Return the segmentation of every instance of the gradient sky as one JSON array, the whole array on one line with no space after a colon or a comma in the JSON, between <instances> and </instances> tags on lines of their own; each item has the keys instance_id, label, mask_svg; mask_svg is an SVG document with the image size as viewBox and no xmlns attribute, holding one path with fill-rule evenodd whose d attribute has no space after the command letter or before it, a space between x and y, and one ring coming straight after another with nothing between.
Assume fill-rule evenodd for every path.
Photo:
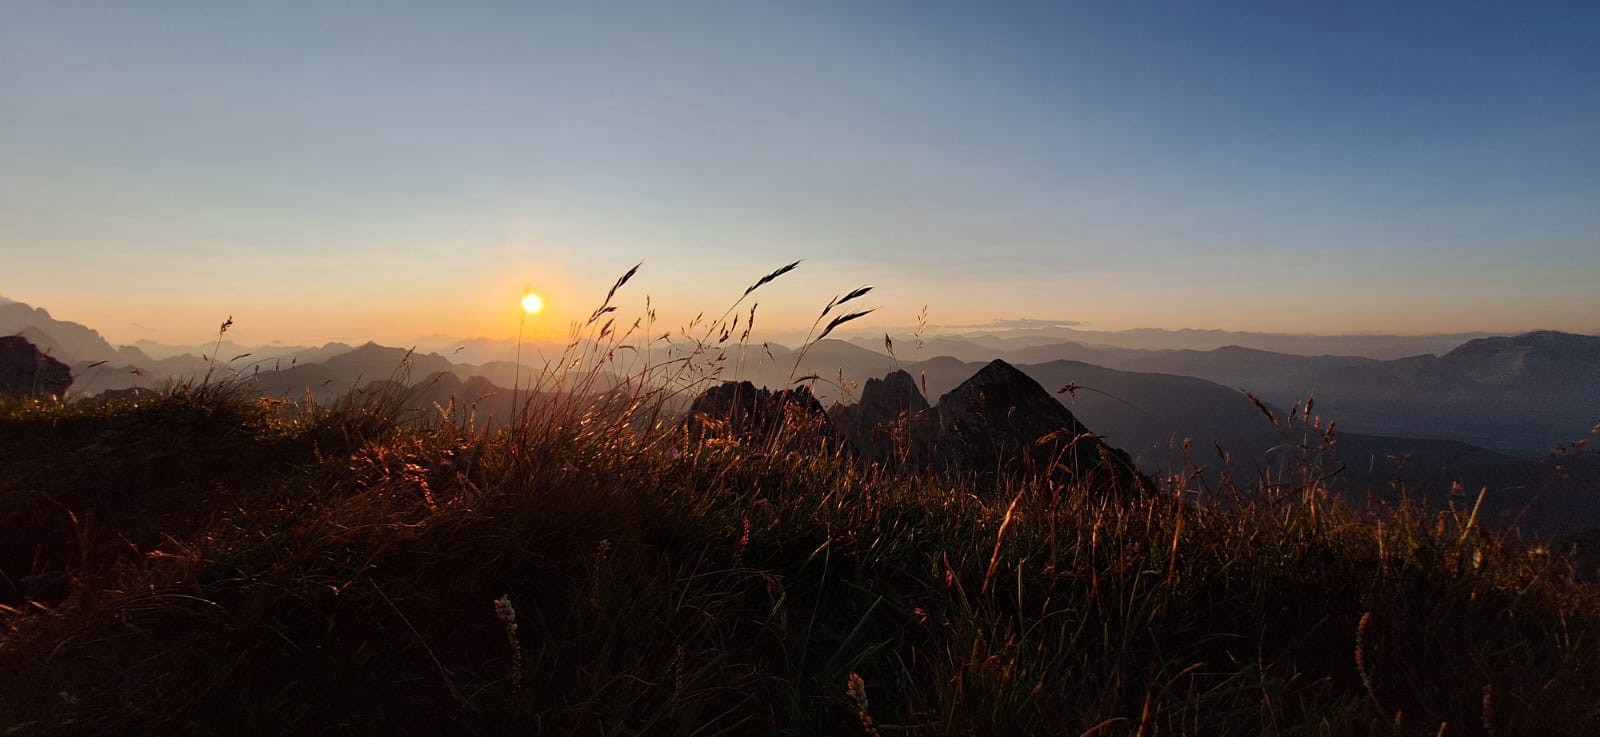
<instances>
[{"instance_id":1,"label":"gradient sky","mask_svg":"<svg viewBox=\"0 0 1600 737\"><path fill-rule=\"evenodd\" d=\"M801 270L761 292L764 325L806 324L829 296L863 283L877 284L875 325L907 325L924 304L935 324L1024 317L1081 321L1094 328L1189 327L1312 332L1512 331L1542 327L1600 333L1600 6L1593 3L1164 3L712 2L570 3L226 2L94 3L0 1L0 293L98 328L113 340L200 341L231 313L240 341L405 340L431 334L504 336L516 330L516 298L529 282L551 305L530 331L559 333L635 261L646 262L623 309L651 294L667 319L725 308L751 280L791 259L807 259Z\"/></svg>"}]
</instances>

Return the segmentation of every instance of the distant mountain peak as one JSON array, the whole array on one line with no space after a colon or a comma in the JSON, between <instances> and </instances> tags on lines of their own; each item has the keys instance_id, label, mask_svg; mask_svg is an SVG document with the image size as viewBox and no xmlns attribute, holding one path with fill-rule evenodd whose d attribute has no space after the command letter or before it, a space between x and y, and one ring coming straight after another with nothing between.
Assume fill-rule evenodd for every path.
<instances>
[{"instance_id":1,"label":"distant mountain peak","mask_svg":"<svg viewBox=\"0 0 1600 737\"><path fill-rule=\"evenodd\" d=\"M18 334L30 327L48 336L58 356L67 357L74 361L106 361L149 360L141 353L129 354L114 347L99 332L79 323L55 319L46 309L11 300L0 300L0 335Z\"/></svg>"}]
</instances>

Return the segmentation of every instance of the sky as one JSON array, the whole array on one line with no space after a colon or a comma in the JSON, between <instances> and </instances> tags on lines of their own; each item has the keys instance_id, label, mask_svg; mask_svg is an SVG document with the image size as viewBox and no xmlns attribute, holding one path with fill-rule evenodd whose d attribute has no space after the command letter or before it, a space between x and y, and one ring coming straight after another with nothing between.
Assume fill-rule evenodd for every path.
<instances>
[{"instance_id":1,"label":"sky","mask_svg":"<svg viewBox=\"0 0 1600 737\"><path fill-rule=\"evenodd\" d=\"M803 266L757 293L760 329L803 329L832 295L873 284L863 329L909 325L925 305L932 324L982 324L1001 319L1072 320L1094 329L1161 327L1332 333L1508 332L1544 328L1600 333L1600 7L1593 3L697 2L586 3L220 2L105 3L0 1L0 294L97 328L112 340L202 341L230 314L241 340L306 342L515 335L523 289L543 294L548 309L527 321L530 335L562 335L629 266L644 265L618 299L623 314L641 314L648 294L663 323L723 312L756 277L797 258Z\"/></svg>"}]
</instances>

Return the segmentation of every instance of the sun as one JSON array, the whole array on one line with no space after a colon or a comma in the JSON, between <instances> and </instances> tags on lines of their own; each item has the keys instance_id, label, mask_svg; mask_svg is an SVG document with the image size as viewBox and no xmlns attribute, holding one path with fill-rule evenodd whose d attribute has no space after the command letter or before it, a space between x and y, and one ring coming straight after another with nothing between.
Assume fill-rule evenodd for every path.
<instances>
[{"instance_id":1,"label":"sun","mask_svg":"<svg viewBox=\"0 0 1600 737\"><path fill-rule=\"evenodd\" d=\"M542 298L538 295L529 291L521 300L521 305L526 314L535 314L541 311L544 305Z\"/></svg>"}]
</instances>

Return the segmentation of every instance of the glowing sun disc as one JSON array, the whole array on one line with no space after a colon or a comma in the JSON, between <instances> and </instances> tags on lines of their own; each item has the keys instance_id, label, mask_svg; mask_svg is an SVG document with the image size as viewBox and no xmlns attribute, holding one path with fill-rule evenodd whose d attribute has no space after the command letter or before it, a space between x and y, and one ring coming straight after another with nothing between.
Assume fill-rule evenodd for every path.
<instances>
[{"instance_id":1,"label":"glowing sun disc","mask_svg":"<svg viewBox=\"0 0 1600 737\"><path fill-rule=\"evenodd\" d=\"M541 311L544 305L542 298L535 294L530 292L521 299L521 305L525 312L529 314L537 313Z\"/></svg>"}]
</instances>

